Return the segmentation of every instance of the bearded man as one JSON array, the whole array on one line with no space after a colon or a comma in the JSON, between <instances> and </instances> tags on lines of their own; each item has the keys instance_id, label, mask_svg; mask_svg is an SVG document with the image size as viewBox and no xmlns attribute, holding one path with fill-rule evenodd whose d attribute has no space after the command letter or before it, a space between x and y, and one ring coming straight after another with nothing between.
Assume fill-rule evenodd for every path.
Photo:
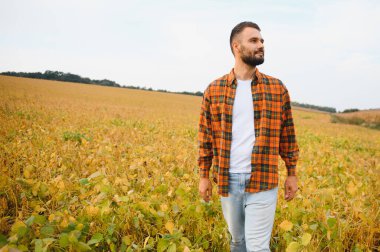
<instances>
[{"instance_id":1,"label":"bearded man","mask_svg":"<svg viewBox=\"0 0 380 252\"><path fill-rule=\"evenodd\" d=\"M230 47L235 59L235 64L229 73L211 82L204 92L201 109L198 132L199 154L198 161L200 178L199 191L202 198L207 202L212 198L212 185L209 175L210 169L213 165L212 181L216 183L224 217L231 235L230 248L232 252L257 251L270 251L270 242L277 202L278 186L278 160L279 155L285 163L287 171L287 177L285 183L285 200L289 201L293 199L297 190L296 164L298 159L299 149L297 144L288 90L280 80L260 72L256 67L264 62L264 40L261 35L259 26L252 22L241 22L233 28L230 38Z\"/></svg>"}]
</instances>

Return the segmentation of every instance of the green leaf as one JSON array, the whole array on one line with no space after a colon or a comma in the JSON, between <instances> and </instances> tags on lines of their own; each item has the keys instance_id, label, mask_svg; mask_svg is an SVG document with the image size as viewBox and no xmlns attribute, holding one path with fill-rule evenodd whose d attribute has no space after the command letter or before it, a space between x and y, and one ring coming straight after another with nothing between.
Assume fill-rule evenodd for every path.
<instances>
[{"instance_id":1,"label":"green leaf","mask_svg":"<svg viewBox=\"0 0 380 252\"><path fill-rule=\"evenodd\" d=\"M40 190L38 192L38 196L42 198L46 198L49 194L49 191L48 187L45 183L41 183L40 188Z\"/></svg>"},{"instance_id":2,"label":"green leaf","mask_svg":"<svg viewBox=\"0 0 380 252\"><path fill-rule=\"evenodd\" d=\"M20 226L22 227L18 227L17 232L17 234L20 239L22 237L27 233L28 229L28 228L24 226Z\"/></svg>"},{"instance_id":3,"label":"green leaf","mask_svg":"<svg viewBox=\"0 0 380 252\"><path fill-rule=\"evenodd\" d=\"M45 226L40 229L40 233L43 238L51 237L54 233L54 227L53 227L49 225Z\"/></svg>"},{"instance_id":4,"label":"green leaf","mask_svg":"<svg viewBox=\"0 0 380 252\"><path fill-rule=\"evenodd\" d=\"M4 235L0 234L0 247L2 247L6 245L7 243L7 239Z\"/></svg>"},{"instance_id":5,"label":"green leaf","mask_svg":"<svg viewBox=\"0 0 380 252\"><path fill-rule=\"evenodd\" d=\"M157 249L158 252L162 252L166 250L168 248L169 244L169 240L161 238L158 242Z\"/></svg>"},{"instance_id":6,"label":"green leaf","mask_svg":"<svg viewBox=\"0 0 380 252\"><path fill-rule=\"evenodd\" d=\"M85 185L89 183L89 180L87 178L83 178L79 180L79 182L81 185Z\"/></svg>"},{"instance_id":7,"label":"green leaf","mask_svg":"<svg viewBox=\"0 0 380 252\"><path fill-rule=\"evenodd\" d=\"M353 251L354 252L363 252L363 250L357 247L355 247Z\"/></svg>"},{"instance_id":8,"label":"green leaf","mask_svg":"<svg viewBox=\"0 0 380 252\"><path fill-rule=\"evenodd\" d=\"M129 197L127 196L122 196L118 198L121 202L128 202L129 201Z\"/></svg>"},{"instance_id":9,"label":"green leaf","mask_svg":"<svg viewBox=\"0 0 380 252\"><path fill-rule=\"evenodd\" d=\"M185 196L186 192L183 188L178 188L175 192L178 196L183 197Z\"/></svg>"},{"instance_id":10,"label":"green leaf","mask_svg":"<svg viewBox=\"0 0 380 252\"><path fill-rule=\"evenodd\" d=\"M111 252L116 252L116 247L114 243L110 243L109 245Z\"/></svg>"},{"instance_id":11,"label":"green leaf","mask_svg":"<svg viewBox=\"0 0 380 252\"><path fill-rule=\"evenodd\" d=\"M99 233L97 233L93 235L92 238L86 243L89 245L95 244L101 242L103 239L103 234Z\"/></svg>"},{"instance_id":12,"label":"green leaf","mask_svg":"<svg viewBox=\"0 0 380 252\"><path fill-rule=\"evenodd\" d=\"M174 243L172 244L168 247L167 252L176 252L176 244Z\"/></svg>"},{"instance_id":13,"label":"green leaf","mask_svg":"<svg viewBox=\"0 0 380 252\"><path fill-rule=\"evenodd\" d=\"M25 252L29 251L28 247L24 245L20 244L22 245L18 245L17 248L19 251L27 251Z\"/></svg>"},{"instance_id":14,"label":"green leaf","mask_svg":"<svg viewBox=\"0 0 380 252\"><path fill-rule=\"evenodd\" d=\"M51 238L45 238L41 240L44 242L42 243L50 245L52 243L57 239Z\"/></svg>"},{"instance_id":15,"label":"green leaf","mask_svg":"<svg viewBox=\"0 0 380 252\"><path fill-rule=\"evenodd\" d=\"M50 245L57 239L51 238L45 238L41 240L44 242L42 243L46 246L43 247L43 251L48 251L49 244Z\"/></svg>"},{"instance_id":16,"label":"green leaf","mask_svg":"<svg viewBox=\"0 0 380 252\"><path fill-rule=\"evenodd\" d=\"M81 232L78 230L74 230L70 232L68 238L69 238L69 242L73 244L74 243L78 242L79 236L80 238Z\"/></svg>"},{"instance_id":17,"label":"green leaf","mask_svg":"<svg viewBox=\"0 0 380 252\"><path fill-rule=\"evenodd\" d=\"M75 244L75 247L80 251L90 251L92 250L90 246L85 243L81 242L79 242Z\"/></svg>"},{"instance_id":18,"label":"green leaf","mask_svg":"<svg viewBox=\"0 0 380 252\"><path fill-rule=\"evenodd\" d=\"M120 252L124 252L128 249L127 248L126 244L122 243L120 247Z\"/></svg>"},{"instance_id":19,"label":"green leaf","mask_svg":"<svg viewBox=\"0 0 380 252\"><path fill-rule=\"evenodd\" d=\"M111 237L113 233L115 228L115 224L111 223L110 225L109 223L109 226L107 230L108 233Z\"/></svg>"},{"instance_id":20,"label":"green leaf","mask_svg":"<svg viewBox=\"0 0 380 252\"><path fill-rule=\"evenodd\" d=\"M336 222L337 222L335 218L328 218L327 222L329 227L332 228L335 226Z\"/></svg>"},{"instance_id":21,"label":"green leaf","mask_svg":"<svg viewBox=\"0 0 380 252\"><path fill-rule=\"evenodd\" d=\"M192 246L191 241L186 237L181 237L182 242L187 246L190 247Z\"/></svg>"},{"instance_id":22,"label":"green leaf","mask_svg":"<svg viewBox=\"0 0 380 252\"><path fill-rule=\"evenodd\" d=\"M28 227L32 225L34 221L35 217L36 216L30 216L25 222L25 223Z\"/></svg>"},{"instance_id":23,"label":"green leaf","mask_svg":"<svg viewBox=\"0 0 380 252\"><path fill-rule=\"evenodd\" d=\"M63 233L60 235L59 244L60 246L64 248L65 248L69 245L70 241L69 243L69 237L67 233Z\"/></svg>"},{"instance_id":24,"label":"green leaf","mask_svg":"<svg viewBox=\"0 0 380 252\"><path fill-rule=\"evenodd\" d=\"M34 240L35 246L35 252L43 252L43 243L41 239L36 239Z\"/></svg>"},{"instance_id":25,"label":"green leaf","mask_svg":"<svg viewBox=\"0 0 380 252\"><path fill-rule=\"evenodd\" d=\"M43 215L36 215L34 221L34 223L38 224L43 225L46 223L46 217Z\"/></svg>"},{"instance_id":26,"label":"green leaf","mask_svg":"<svg viewBox=\"0 0 380 252\"><path fill-rule=\"evenodd\" d=\"M202 244L202 246L204 249L208 249L209 247L209 242L206 240L204 240Z\"/></svg>"}]
</instances>

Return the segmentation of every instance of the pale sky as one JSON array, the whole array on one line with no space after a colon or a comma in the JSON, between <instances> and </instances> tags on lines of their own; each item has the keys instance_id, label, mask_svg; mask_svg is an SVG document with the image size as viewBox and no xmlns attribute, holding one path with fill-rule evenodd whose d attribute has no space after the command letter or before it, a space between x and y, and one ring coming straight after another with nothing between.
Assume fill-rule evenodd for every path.
<instances>
[{"instance_id":1,"label":"pale sky","mask_svg":"<svg viewBox=\"0 0 380 252\"><path fill-rule=\"evenodd\" d=\"M262 35L265 40L265 63L257 67L262 72L280 79L287 86L292 101L336 108L339 111L350 108L368 109L380 107L380 1L375 0L347 1L251 0L243 1L196 1L159 1L67 0L63 1L53 0L0 0L0 71L41 72L52 70L72 73L93 79L109 79L121 84L173 91L204 91L209 83L230 71L235 63L229 45L229 37L233 27L241 21L254 21L260 26Z\"/></svg>"}]
</instances>

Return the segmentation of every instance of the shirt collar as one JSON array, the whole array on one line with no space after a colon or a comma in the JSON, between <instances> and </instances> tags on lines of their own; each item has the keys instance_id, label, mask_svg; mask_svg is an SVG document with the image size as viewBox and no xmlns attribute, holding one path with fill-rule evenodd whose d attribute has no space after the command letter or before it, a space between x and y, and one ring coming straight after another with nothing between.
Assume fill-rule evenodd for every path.
<instances>
[{"instance_id":1,"label":"shirt collar","mask_svg":"<svg viewBox=\"0 0 380 252\"><path fill-rule=\"evenodd\" d=\"M230 72L227 76L227 86L231 86L234 81L236 84L236 79L234 71L234 68L232 68ZM258 82L261 82L262 78L262 76L257 67L255 69L254 75L256 80L258 80Z\"/></svg>"}]
</instances>

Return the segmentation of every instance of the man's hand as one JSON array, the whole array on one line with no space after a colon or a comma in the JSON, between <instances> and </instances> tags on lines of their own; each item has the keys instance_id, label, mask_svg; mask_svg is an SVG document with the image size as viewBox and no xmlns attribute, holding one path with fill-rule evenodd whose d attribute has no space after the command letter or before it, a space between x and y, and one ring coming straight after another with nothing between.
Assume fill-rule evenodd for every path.
<instances>
[{"instance_id":1,"label":"man's hand","mask_svg":"<svg viewBox=\"0 0 380 252\"><path fill-rule=\"evenodd\" d=\"M288 201L292 200L295 196L296 191L298 190L297 181L297 177L295 176L289 176L286 178L285 185L285 200Z\"/></svg>"},{"instance_id":2,"label":"man's hand","mask_svg":"<svg viewBox=\"0 0 380 252\"><path fill-rule=\"evenodd\" d=\"M199 192L202 198L207 202L211 199L212 193L212 186L211 182L209 178L200 178L199 188Z\"/></svg>"}]
</instances>

